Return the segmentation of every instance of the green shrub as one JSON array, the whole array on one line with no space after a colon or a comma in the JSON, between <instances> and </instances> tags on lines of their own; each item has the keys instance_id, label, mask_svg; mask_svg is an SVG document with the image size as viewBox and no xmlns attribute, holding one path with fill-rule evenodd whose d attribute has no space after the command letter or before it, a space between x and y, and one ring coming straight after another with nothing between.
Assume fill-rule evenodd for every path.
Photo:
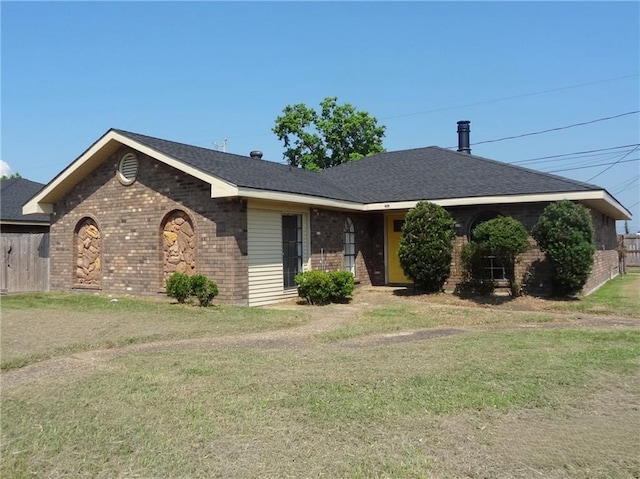
<instances>
[{"instance_id":1,"label":"green shrub","mask_svg":"<svg viewBox=\"0 0 640 479\"><path fill-rule=\"evenodd\" d=\"M472 234L477 250L476 254L483 258L489 256L495 257L504 268L509 282L510 292L513 297L519 296L521 292L521 284L515 277L515 267L520 255L526 252L530 247L527 230L521 222L509 216L502 216L481 223L475 228Z\"/></svg>"},{"instance_id":2,"label":"green shrub","mask_svg":"<svg viewBox=\"0 0 640 479\"><path fill-rule=\"evenodd\" d=\"M334 285L331 279L327 273L315 270L313 271L307 271L299 273L295 277L295 281L298 287L298 295L306 300L310 304L314 304L318 305L327 304L334 296Z\"/></svg>"},{"instance_id":3,"label":"green shrub","mask_svg":"<svg viewBox=\"0 0 640 479\"><path fill-rule=\"evenodd\" d=\"M214 297L218 294L217 283L202 275L193 275L190 279L190 288L191 294L197 297L201 306L204 307L209 306Z\"/></svg>"},{"instance_id":4,"label":"green shrub","mask_svg":"<svg viewBox=\"0 0 640 479\"><path fill-rule=\"evenodd\" d=\"M167 278L166 285L166 292L168 296L176 299L180 303L184 303L191 295L191 288L190 277L183 273L176 272Z\"/></svg>"},{"instance_id":5,"label":"green shrub","mask_svg":"<svg viewBox=\"0 0 640 479\"><path fill-rule=\"evenodd\" d=\"M476 272L482 271L485 266L485 259L481 251L476 243L471 242L463 245L461 251L461 261L463 272L462 282L458 287L458 291L462 293L477 294L483 295L493 293L496 285L494 281L484 277Z\"/></svg>"},{"instance_id":6,"label":"green shrub","mask_svg":"<svg viewBox=\"0 0 640 479\"><path fill-rule=\"evenodd\" d=\"M554 295L563 296L574 294L580 292L588 279L594 262L595 247L594 242L594 231L590 211L585 207L567 200L552 203L546 207L532 231L532 235L552 266L552 289Z\"/></svg>"},{"instance_id":7,"label":"green shrub","mask_svg":"<svg viewBox=\"0 0 640 479\"><path fill-rule=\"evenodd\" d=\"M428 202L419 202L416 206L408 211L403 225L398 254L400 262L406 276L412 280L420 288L427 292L437 292L441 290L450 273L453 248L453 240L455 236L454 228L455 222L449 213L441 206Z\"/></svg>"},{"instance_id":8,"label":"green shrub","mask_svg":"<svg viewBox=\"0 0 640 479\"><path fill-rule=\"evenodd\" d=\"M346 302L352 295L354 288L354 277L352 273L347 271L337 271L329 273L329 277L333 285L333 290L331 300L333 302Z\"/></svg>"}]
</instances>

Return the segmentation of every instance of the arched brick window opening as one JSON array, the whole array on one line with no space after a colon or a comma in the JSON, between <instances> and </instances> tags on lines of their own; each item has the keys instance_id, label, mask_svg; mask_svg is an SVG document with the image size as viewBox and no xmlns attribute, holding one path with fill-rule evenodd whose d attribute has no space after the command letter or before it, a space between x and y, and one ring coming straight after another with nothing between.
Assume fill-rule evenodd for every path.
<instances>
[{"instance_id":1,"label":"arched brick window opening","mask_svg":"<svg viewBox=\"0 0 640 479\"><path fill-rule=\"evenodd\" d=\"M162 223L161 234L163 261L163 286L167 278L175 272L184 273L190 275L194 275L196 264L196 239L193 224L190 217L183 210L174 210L167 215Z\"/></svg>"},{"instance_id":2,"label":"arched brick window opening","mask_svg":"<svg viewBox=\"0 0 640 479\"><path fill-rule=\"evenodd\" d=\"M101 266L102 244L102 239L100 230L95 221L91 218L83 218L77 225L75 231L76 257L76 264L75 283L81 285L90 285L99 286L102 278Z\"/></svg>"},{"instance_id":3,"label":"arched brick window opening","mask_svg":"<svg viewBox=\"0 0 640 479\"><path fill-rule=\"evenodd\" d=\"M356 255L355 232L354 224L351 218L347 217L344 224L343 234L344 236L344 245L343 268L346 271L351 272L355 276L356 271L355 268Z\"/></svg>"}]
</instances>

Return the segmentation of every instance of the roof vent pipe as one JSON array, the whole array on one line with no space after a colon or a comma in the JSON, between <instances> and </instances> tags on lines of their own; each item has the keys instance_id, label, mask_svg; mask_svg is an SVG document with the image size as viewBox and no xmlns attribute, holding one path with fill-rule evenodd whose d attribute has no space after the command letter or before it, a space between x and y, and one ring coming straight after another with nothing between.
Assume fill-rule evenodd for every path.
<instances>
[{"instance_id":1,"label":"roof vent pipe","mask_svg":"<svg viewBox=\"0 0 640 479\"><path fill-rule=\"evenodd\" d=\"M254 150L250 152L250 157L256 159L262 159L263 154L262 151L256 150Z\"/></svg>"},{"instance_id":2,"label":"roof vent pipe","mask_svg":"<svg viewBox=\"0 0 640 479\"><path fill-rule=\"evenodd\" d=\"M458 144L458 152L462 152L467 154L471 154L470 143L470 121L464 120L457 122Z\"/></svg>"}]
</instances>

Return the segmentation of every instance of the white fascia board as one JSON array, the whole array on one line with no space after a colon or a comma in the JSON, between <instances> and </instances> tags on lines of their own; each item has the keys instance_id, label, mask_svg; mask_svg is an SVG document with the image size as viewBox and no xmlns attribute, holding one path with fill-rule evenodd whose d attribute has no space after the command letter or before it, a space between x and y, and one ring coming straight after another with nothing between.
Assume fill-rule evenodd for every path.
<instances>
[{"instance_id":1,"label":"white fascia board","mask_svg":"<svg viewBox=\"0 0 640 479\"><path fill-rule=\"evenodd\" d=\"M444 207L465 206L499 204L545 202L559 201L564 199L576 201L589 202L599 206L610 214L618 219L631 219L630 213L604 190L592 190L592 191L548 193L521 195L474 197L427 200ZM410 209L416 205L419 201L407 201L403 202L373 203L365 205L364 211L381 211L404 210Z\"/></svg>"},{"instance_id":2,"label":"white fascia board","mask_svg":"<svg viewBox=\"0 0 640 479\"><path fill-rule=\"evenodd\" d=\"M48 184L35 196L23 206L23 214L49 214L53 213L53 205L55 201L47 201L53 196L52 194L76 171L97 153L105 147L108 143L114 139L115 132L108 132L88 149Z\"/></svg>"},{"instance_id":3,"label":"white fascia board","mask_svg":"<svg viewBox=\"0 0 640 479\"><path fill-rule=\"evenodd\" d=\"M128 146L146 155L170 166L178 170L212 185L212 190L214 185L220 186L224 185L225 187L234 186L229 183L216 177L175 159L172 157L159 152L149 147L127 137L114 132L111 132L115 135L114 139L115 139L124 145Z\"/></svg>"},{"instance_id":4,"label":"white fascia board","mask_svg":"<svg viewBox=\"0 0 640 479\"><path fill-rule=\"evenodd\" d=\"M288 193L240 187L238 190L238 196L249 198L262 199L272 201L303 204L313 207L324 207L336 209L341 209L359 211L364 211L365 205L357 203L312 196L308 196L292 193Z\"/></svg>"},{"instance_id":5,"label":"white fascia board","mask_svg":"<svg viewBox=\"0 0 640 479\"><path fill-rule=\"evenodd\" d=\"M35 214L53 214L53 203L40 203L34 198L23 206L22 212L24 215Z\"/></svg>"},{"instance_id":6,"label":"white fascia board","mask_svg":"<svg viewBox=\"0 0 640 479\"><path fill-rule=\"evenodd\" d=\"M109 131L55 178L39 193L23 206L23 214L52 214L54 204L57 200L54 192L63 186L63 185L72 175L93 158L111 142L115 141L123 145L128 146L144 154L205 182L211 185L212 190L211 197L237 196L237 187L227 182L168 156L114 131Z\"/></svg>"},{"instance_id":7,"label":"white fascia board","mask_svg":"<svg viewBox=\"0 0 640 479\"><path fill-rule=\"evenodd\" d=\"M50 222L34 221L29 221L9 220L0 220L0 225L4 225L27 226L50 226Z\"/></svg>"}]
</instances>

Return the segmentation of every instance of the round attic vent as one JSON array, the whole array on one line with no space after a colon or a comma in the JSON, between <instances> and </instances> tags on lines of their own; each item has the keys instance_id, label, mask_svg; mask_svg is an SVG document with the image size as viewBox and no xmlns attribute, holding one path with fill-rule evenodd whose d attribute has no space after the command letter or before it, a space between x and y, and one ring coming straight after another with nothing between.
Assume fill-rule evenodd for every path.
<instances>
[{"instance_id":1,"label":"round attic vent","mask_svg":"<svg viewBox=\"0 0 640 479\"><path fill-rule=\"evenodd\" d=\"M118 169L119 177L121 182L126 185L131 184L134 182L137 176L139 166L137 157L131 153L127 153L121 158Z\"/></svg>"}]
</instances>

